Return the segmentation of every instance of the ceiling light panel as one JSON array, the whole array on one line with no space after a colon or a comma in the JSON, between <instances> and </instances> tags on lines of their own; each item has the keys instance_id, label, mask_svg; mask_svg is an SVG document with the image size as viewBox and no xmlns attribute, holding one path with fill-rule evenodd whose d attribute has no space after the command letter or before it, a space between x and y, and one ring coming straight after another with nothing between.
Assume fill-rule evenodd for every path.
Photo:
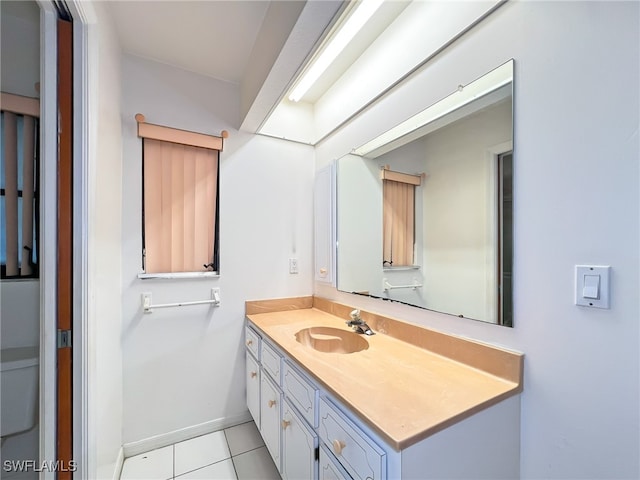
<instances>
[{"instance_id":1,"label":"ceiling light panel","mask_svg":"<svg viewBox=\"0 0 640 480\"><path fill-rule=\"evenodd\" d=\"M321 51L319 55L313 60L300 79L289 96L289 100L296 102L300 100L304 95L320 77L369 20L378 9L384 0L362 0L354 11L332 37Z\"/></svg>"}]
</instances>

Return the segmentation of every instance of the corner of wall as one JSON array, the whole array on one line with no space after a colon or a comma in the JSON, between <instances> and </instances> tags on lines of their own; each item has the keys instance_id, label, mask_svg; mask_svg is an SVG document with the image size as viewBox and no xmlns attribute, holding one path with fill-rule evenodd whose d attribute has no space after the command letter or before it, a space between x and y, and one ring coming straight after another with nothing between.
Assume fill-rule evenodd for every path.
<instances>
[{"instance_id":1,"label":"corner of wall","mask_svg":"<svg viewBox=\"0 0 640 480\"><path fill-rule=\"evenodd\" d=\"M121 49L115 28L106 3L94 1L91 5L89 22L89 60L90 116L92 127L90 131L88 177L88 258L89 338L93 345L93 370L89 373L93 375L90 406L93 422L90 434L95 442L95 466L99 473L109 466L117 465L122 454L122 403L122 348L121 344L122 290L121 270L122 260L122 130L120 110L121 100Z\"/></svg>"}]
</instances>

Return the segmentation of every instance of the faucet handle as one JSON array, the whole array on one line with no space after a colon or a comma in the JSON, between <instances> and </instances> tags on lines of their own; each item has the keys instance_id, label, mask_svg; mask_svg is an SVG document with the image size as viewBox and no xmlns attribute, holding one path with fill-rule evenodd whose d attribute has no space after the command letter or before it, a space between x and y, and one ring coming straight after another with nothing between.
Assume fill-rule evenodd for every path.
<instances>
[{"instance_id":1,"label":"faucet handle","mask_svg":"<svg viewBox=\"0 0 640 480\"><path fill-rule=\"evenodd\" d=\"M358 309L353 309L355 310L351 311L350 316L352 320L360 320L360 310Z\"/></svg>"}]
</instances>

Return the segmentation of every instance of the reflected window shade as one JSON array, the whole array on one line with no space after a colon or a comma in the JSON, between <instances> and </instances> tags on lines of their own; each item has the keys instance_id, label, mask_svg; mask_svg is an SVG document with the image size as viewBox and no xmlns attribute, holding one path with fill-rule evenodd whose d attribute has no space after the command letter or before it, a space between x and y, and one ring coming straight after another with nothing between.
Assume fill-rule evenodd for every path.
<instances>
[{"instance_id":1,"label":"reflected window shade","mask_svg":"<svg viewBox=\"0 0 640 480\"><path fill-rule=\"evenodd\" d=\"M212 263L214 259L218 164L219 151L146 138L142 140L144 147L144 232L145 272L152 273L195 272L206 270L204 265Z\"/></svg>"},{"instance_id":2,"label":"reflected window shade","mask_svg":"<svg viewBox=\"0 0 640 480\"><path fill-rule=\"evenodd\" d=\"M383 266L405 266L413 264L415 229L415 186L411 184L389 180L383 180Z\"/></svg>"},{"instance_id":3,"label":"reflected window shade","mask_svg":"<svg viewBox=\"0 0 640 480\"><path fill-rule=\"evenodd\" d=\"M23 115L2 111L2 162L0 183L3 208L0 229L2 236L0 244L1 252L2 278L31 277L37 276L35 243L36 235L36 175L38 131L38 119L29 115Z\"/></svg>"},{"instance_id":4,"label":"reflected window shade","mask_svg":"<svg viewBox=\"0 0 640 480\"><path fill-rule=\"evenodd\" d=\"M34 222L34 196L35 144L34 140L35 130L35 118L28 116L24 116L23 133L22 137L23 143L22 156L23 160L22 191L22 233L20 246L22 247L21 264L20 271L22 276L27 276L32 274L32 260L30 254L33 250ZM33 161L26 161L29 159L33 159Z\"/></svg>"}]
</instances>

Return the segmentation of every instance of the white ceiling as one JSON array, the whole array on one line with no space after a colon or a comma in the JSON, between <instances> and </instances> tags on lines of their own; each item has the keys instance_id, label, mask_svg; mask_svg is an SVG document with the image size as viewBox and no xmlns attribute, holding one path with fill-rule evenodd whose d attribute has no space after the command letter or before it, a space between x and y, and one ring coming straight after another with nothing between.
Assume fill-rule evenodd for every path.
<instances>
[{"instance_id":1,"label":"white ceiling","mask_svg":"<svg viewBox=\"0 0 640 480\"><path fill-rule=\"evenodd\" d=\"M271 1L229 0L225 1L208 0L204 1L112 1L108 3L124 51L143 57L236 84L240 84L249 62L250 56Z\"/></svg>"},{"instance_id":2,"label":"white ceiling","mask_svg":"<svg viewBox=\"0 0 640 480\"><path fill-rule=\"evenodd\" d=\"M349 2L345 0L112 0L106 3L114 21L123 51L220 80L240 85L242 98L242 128L251 131L259 130L280 100L286 101L285 93L292 84L292 80L329 32L341 13L345 12ZM318 101L372 43L406 7L410 0L387 0L367 25L302 99L300 104L312 105Z\"/></svg>"},{"instance_id":3,"label":"white ceiling","mask_svg":"<svg viewBox=\"0 0 640 480\"><path fill-rule=\"evenodd\" d=\"M241 84L271 1L267 0L242 0L150 1L139 0L135 1L108 1L124 51L143 57L236 84ZM313 104L356 59L406 5L408 0L398 0L385 3L332 66L305 97L305 101ZM289 0L285 3L300 2L305 0Z\"/></svg>"}]
</instances>

